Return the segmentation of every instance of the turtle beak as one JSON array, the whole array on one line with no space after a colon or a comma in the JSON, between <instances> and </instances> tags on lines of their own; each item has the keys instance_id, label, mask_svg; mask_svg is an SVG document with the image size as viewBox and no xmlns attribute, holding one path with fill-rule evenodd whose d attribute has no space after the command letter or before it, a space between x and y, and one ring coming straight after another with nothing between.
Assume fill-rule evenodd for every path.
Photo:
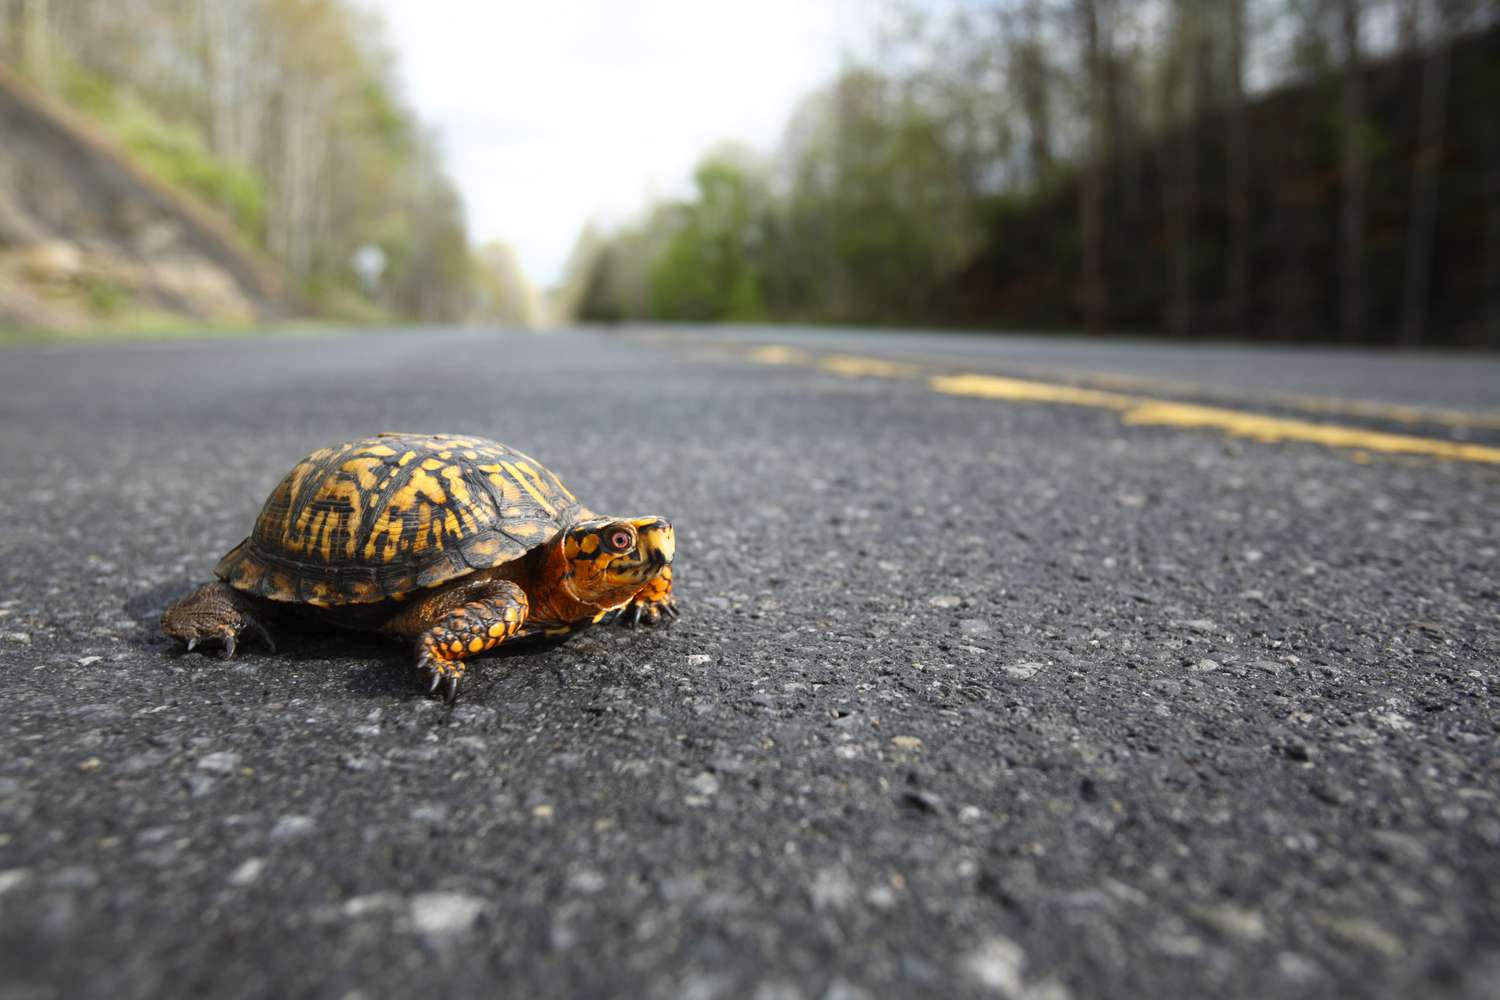
<instances>
[{"instance_id":1,"label":"turtle beak","mask_svg":"<svg viewBox=\"0 0 1500 1000\"><path fill-rule=\"evenodd\" d=\"M632 520L637 532L638 544L643 560L651 569L658 570L672 564L675 553L675 536L671 523L664 518L658 517L649 517Z\"/></svg>"}]
</instances>

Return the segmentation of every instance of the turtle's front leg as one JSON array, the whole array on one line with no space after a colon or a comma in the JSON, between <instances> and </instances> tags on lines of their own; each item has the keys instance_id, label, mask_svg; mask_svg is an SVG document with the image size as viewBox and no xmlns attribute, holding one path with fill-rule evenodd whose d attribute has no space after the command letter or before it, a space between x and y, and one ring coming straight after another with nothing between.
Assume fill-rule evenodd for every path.
<instances>
[{"instance_id":1,"label":"turtle's front leg","mask_svg":"<svg viewBox=\"0 0 1500 1000\"><path fill-rule=\"evenodd\" d=\"M634 627L642 622L653 626L680 616L676 600L672 592L672 568L669 564L661 570L659 574L643 587L621 611L619 622L627 627Z\"/></svg>"},{"instance_id":2,"label":"turtle's front leg","mask_svg":"<svg viewBox=\"0 0 1500 1000\"><path fill-rule=\"evenodd\" d=\"M234 656L240 639L248 633L252 638L258 638L274 653L275 645L269 633L253 614L260 606L255 600L219 580L205 585L169 606L163 614L160 627L163 633L184 643L189 652L204 643L221 643L227 659Z\"/></svg>"},{"instance_id":3,"label":"turtle's front leg","mask_svg":"<svg viewBox=\"0 0 1500 1000\"><path fill-rule=\"evenodd\" d=\"M447 701L455 700L465 668L465 660L492 649L516 635L525 623L529 607L527 596L514 582L503 580L466 580L417 602L390 622L383 631L416 637L416 661L420 682L428 693L441 692Z\"/></svg>"}]
</instances>

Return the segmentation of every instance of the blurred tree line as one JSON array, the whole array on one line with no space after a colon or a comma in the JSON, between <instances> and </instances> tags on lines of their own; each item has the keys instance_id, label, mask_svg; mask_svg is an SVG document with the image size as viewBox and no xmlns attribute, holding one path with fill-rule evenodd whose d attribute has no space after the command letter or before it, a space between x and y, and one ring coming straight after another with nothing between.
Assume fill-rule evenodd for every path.
<instances>
[{"instance_id":1,"label":"blurred tree line","mask_svg":"<svg viewBox=\"0 0 1500 1000\"><path fill-rule=\"evenodd\" d=\"M245 235L287 267L316 311L351 317L395 316L429 320L459 319L470 306L471 262L460 199L442 171L433 140L395 96L391 56L383 42L381 25L341 0L0 0L0 59L100 124L159 178L221 208ZM386 265L376 287L364 289L352 263L358 248L378 246Z\"/></svg>"},{"instance_id":2,"label":"blurred tree line","mask_svg":"<svg viewBox=\"0 0 1500 1000\"><path fill-rule=\"evenodd\" d=\"M587 319L754 320L1136 329L1193 335L1500 346L1500 0L931 0L897 7L871 53L804 101L769 159L731 148L706 156L689 197L655 205L637 222L612 233L587 232L575 251L563 303Z\"/></svg>"}]
</instances>

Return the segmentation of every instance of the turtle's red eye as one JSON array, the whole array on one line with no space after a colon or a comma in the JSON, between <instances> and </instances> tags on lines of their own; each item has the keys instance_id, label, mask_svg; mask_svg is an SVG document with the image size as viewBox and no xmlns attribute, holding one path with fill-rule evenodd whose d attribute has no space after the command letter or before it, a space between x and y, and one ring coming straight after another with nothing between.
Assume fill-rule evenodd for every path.
<instances>
[{"instance_id":1,"label":"turtle's red eye","mask_svg":"<svg viewBox=\"0 0 1500 1000\"><path fill-rule=\"evenodd\" d=\"M607 539L607 544L612 551L621 552L628 550L632 545L633 540L629 532L622 530L617 530L608 534Z\"/></svg>"}]
</instances>

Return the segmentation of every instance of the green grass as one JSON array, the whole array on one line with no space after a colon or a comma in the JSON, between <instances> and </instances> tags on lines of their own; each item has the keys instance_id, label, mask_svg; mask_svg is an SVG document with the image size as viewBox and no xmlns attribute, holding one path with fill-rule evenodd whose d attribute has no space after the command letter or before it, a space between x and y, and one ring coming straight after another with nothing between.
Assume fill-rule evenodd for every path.
<instances>
[{"instance_id":1,"label":"green grass","mask_svg":"<svg viewBox=\"0 0 1500 1000\"><path fill-rule=\"evenodd\" d=\"M297 319L268 324L217 324L150 310L135 310L124 315L82 330L57 330L26 327L0 327L0 347L46 344L83 343L225 339L260 337L335 335L362 329L345 323L313 319Z\"/></svg>"},{"instance_id":2,"label":"green grass","mask_svg":"<svg viewBox=\"0 0 1500 1000\"><path fill-rule=\"evenodd\" d=\"M96 275L85 275L81 280L81 291L91 314L103 321L107 321L112 317L124 315L130 307L132 298L130 291L117 283Z\"/></svg>"}]
</instances>

